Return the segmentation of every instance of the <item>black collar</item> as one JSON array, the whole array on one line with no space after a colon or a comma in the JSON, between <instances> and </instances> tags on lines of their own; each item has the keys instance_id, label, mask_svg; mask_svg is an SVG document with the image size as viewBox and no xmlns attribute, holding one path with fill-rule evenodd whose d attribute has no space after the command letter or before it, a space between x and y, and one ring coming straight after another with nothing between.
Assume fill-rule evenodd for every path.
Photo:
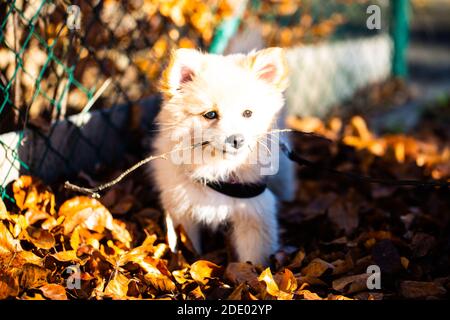
<instances>
[{"instance_id":1,"label":"black collar","mask_svg":"<svg viewBox=\"0 0 450 320\"><path fill-rule=\"evenodd\" d=\"M259 183L251 183L245 184L241 183L219 182L209 182L209 181L205 184L212 189L218 192L231 197L244 199L245 198L252 198L258 196L264 192L267 188L267 184L263 182Z\"/></svg>"}]
</instances>

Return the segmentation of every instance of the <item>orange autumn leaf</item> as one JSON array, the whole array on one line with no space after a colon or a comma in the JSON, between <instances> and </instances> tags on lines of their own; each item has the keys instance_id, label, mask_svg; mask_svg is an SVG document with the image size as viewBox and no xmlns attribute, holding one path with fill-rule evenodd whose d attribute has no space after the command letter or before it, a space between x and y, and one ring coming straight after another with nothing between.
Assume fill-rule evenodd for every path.
<instances>
[{"instance_id":1,"label":"orange autumn leaf","mask_svg":"<svg viewBox=\"0 0 450 320\"><path fill-rule=\"evenodd\" d=\"M25 232L26 232L26 239L32 243L37 248L41 249L45 249L47 250L53 248L55 244L55 240L53 235L49 232L40 228L28 227Z\"/></svg>"},{"instance_id":2,"label":"orange autumn leaf","mask_svg":"<svg viewBox=\"0 0 450 320\"><path fill-rule=\"evenodd\" d=\"M116 272L114 276L108 283L104 291L104 295L108 297L110 297L114 299L126 299L127 297L129 279L126 276L119 272Z\"/></svg>"},{"instance_id":3,"label":"orange autumn leaf","mask_svg":"<svg viewBox=\"0 0 450 320\"><path fill-rule=\"evenodd\" d=\"M14 181L12 189L13 189L14 198L17 206L22 210L27 209L36 209L42 211L47 212L52 215L55 213L55 198L53 193L44 185L42 181L36 178L29 176L22 176Z\"/></svg>"},{"instance_id":4,"label":"orange autumn leaf","mask_svg":"<svg viewBox=\"0 0 450 320\"><path fill-rule=\"evenodd\" d=\"M4 223L0 221L0 253L9 253L13 252L22 251L22 248L19 240L15 239Z\"/></svg>"},{"instance_id":5,"label":"orange autumn leaf","mask_svg":"<svg viewBox=\"0 0 450 320\"><path fill-rule=\"evenodd\" d=\"M2 199L0 197L0 220L8 220L10 218L8 212L4 203Z\"/></svg>"},{"instance_id":6,"label":"orange autumn leaf","mask_svg":"<svg viewBox=\"0 0 450 320\"><path fill-rule=\"evenodd\" d=\"M65 288L63 286L56 284L47 284L39 288L39 290L42 291L43 295L47 298L51 299L52 300L67 300L67 296Z\"/></svg>"},{"instance_id":7,"label":"orange autumn leaf","mask_svg":"<svg viewBox=\"0 0 450 320\"><path fill-rule=\"evenodd\" d=\"M103 233L104 229L112 230L114 229L113 222L113 218L110 212L97 200L84 196L78 196L63 203L59 210L58 215L66 217L63 223L64 229L64 234L67 235L73 231L76 226L80 226L99 233Z\"/></svg>"},{"instance_id":8,"label":"orange autumn leaf","mask_svg":"<svg viewBox=\"0 0 450 320\"><path fill-rule=\"evenodd\" d=\"M264 282L266 285L266 290L270 295L275 297L279 300L291 300L293 296L293 294L292 293L288 293L281 290L279 288L272 275L270 268L267 268L262 272L258 278L258 280Z\"/></svg>"},{"instance_id":9,"label":"orange autumn leaf","mask_svg":"<svg viewBox=\"0 0 450 320\"><path fill-rule=\"evenodd\" d=\"M199 283L204 284L208 283L209 279L213 277L217 272L221 270L221 267L211 262L204 260L198 260L192 264L190 269L190 273L193 279Z\"/></svg>"}]
</instances>

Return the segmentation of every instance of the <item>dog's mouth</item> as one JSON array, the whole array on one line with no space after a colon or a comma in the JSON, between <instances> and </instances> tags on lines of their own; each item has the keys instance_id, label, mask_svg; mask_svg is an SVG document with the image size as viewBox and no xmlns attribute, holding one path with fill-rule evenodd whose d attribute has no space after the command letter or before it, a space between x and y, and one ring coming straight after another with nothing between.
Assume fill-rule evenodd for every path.
<instances>
[{"instance_id":1,"label":"dog's mouth","mask_svg":"<svg viewBox=\"0 0 450 320\"><path fill-rule=\"evenodd\" d=\"M234 156L241 154L245 148L244 147L237 149L230 146L225 145L216 143L213 141L204 141L202 142L197 144L197 146L201 146L203 148L209 146L213 150L219 154L223 155L227 155Z\"/></svg>"}]
</instances>

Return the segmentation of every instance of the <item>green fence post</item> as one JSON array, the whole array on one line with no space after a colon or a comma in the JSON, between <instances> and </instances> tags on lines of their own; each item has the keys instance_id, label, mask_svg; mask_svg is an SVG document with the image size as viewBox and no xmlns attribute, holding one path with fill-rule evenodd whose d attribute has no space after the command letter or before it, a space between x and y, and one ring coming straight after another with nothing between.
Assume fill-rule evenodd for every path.
<instances>
[{"instance_id":1,"label":"green fence post","mask_svg":"<svg viewBox=\"0 0 450 320\"><path fill-rule=\"evenodd\" d=\"M222 54L225 50L229 41L236 33L239 27L241 19L246 7L247 0L241 0L232 16L222 21L215 31L215 34L209 49L209 53Z\"/></svg>"},{"instance_id":2,"label":"green fence post","mask_svg":"<svg viewBox=\"0 0 450 320\"><path fill-rule=\"evenodd\" d=\"M392 21L391 35L393 40L394 48L392 64L392 72L394 76L403 77L407 77L408 73L407 62L407 50L409 39L409 0L395 0L391 2L391 23Z\"/></svg>"}]
</instances>

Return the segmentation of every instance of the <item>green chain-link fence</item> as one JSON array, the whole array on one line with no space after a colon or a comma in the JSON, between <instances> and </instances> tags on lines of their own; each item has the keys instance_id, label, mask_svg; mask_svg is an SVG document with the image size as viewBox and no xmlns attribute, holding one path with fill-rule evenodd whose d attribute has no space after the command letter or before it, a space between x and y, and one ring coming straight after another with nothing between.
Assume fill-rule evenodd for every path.
<instances>
[{"instance_id":1,"label":"green chain-link fence","mask_svg":"<svg viewBox=\"0 0 450 320\"><path fill-rule=\"evenodd\" d=\"M108 163L118 158L129 143L129 131L141 123L150 121L157 108L158 99L141 100L157 93L156 81L172 48L181 47L201 48L219 53L246 47L256 41L261 46L274 46L294 47L300 44L318 44L331 40L362 38L388 33L390 7L387 1L300 1L296 0L278 1L235 0L181 1L132 0L124 1L76 1L16 0L1 2L0 7L0 191L2 198L7 197L6 185L20 174L26 173L39 176L49 181L65 179L81 170L87 170L99 163ZM368 30L366 26L367 8L371 4L377 4L382 10L382 30ZM328 77L335 77L330 66L315 66L315 83L310 81L309 86L317 88ZM290 62L297 64L295 49L291 49ZM244 37L248 30L258 30L248 38Z\"/></svg>"}]
</instances>

